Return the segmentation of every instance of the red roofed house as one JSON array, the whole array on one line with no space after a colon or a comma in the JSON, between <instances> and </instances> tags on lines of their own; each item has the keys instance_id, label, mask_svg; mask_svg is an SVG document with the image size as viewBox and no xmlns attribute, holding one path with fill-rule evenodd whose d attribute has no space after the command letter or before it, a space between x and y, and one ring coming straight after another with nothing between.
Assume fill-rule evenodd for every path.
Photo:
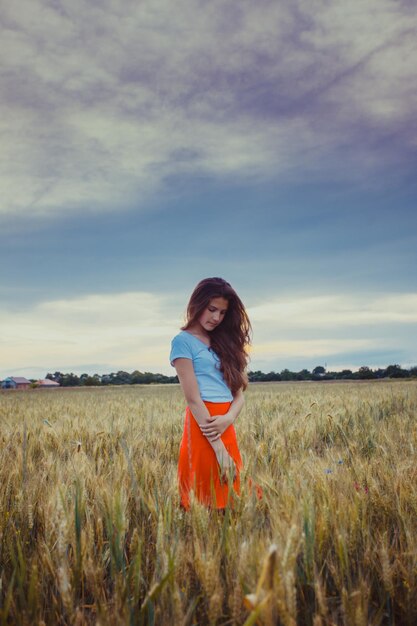
<instances>
[{"instance_id":1,"label":"red roofed house","mask_svg":"<svg viewBox=\"0 0 417 626\"><path fill-rule=\"evenodd\" d=\"M59 383L49 379L42 379L37 381L37 386L40 388L56 388L61 387Z\"/></svg>"},{"instance_id":2,"label":"red roofed house","mask_svg":"<svg viewBox=\"0 0 417 626\"><path fill-rule=\"evenodd\" d=\"M28 389L31 385L30 381L23 377L9 377L2 381L1 387L4 389Z\"/></svg>"}]
</instances>

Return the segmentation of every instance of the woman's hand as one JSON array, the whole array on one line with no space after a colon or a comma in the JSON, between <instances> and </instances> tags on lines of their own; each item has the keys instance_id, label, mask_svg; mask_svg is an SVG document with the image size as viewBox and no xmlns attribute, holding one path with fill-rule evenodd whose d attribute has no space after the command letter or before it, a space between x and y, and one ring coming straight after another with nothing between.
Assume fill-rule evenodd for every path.
<instances>
[{"instance_id":1,"label":"woman's hand","mask_svg":"<svg viewBox=\"0 0 417 626\"><path fill-rule=\"evenodd\" d=\"M200 425L200 429L210 442L213 442L220 438L226 429L233 423L233 419L227 413L223 415L211 416L207 417L206 424Z\"/></svg>"},{"instance_id":2,"label":"woman's hand","mask_svg":"<svg viewBox=\"0 0 417 626\"><path fill-rule=\"evenodd\" d=\"M221 482L228 483L230 478L233 483L235 480L237 475L236 471L236 467L234 462L232 458L227 451L224 446L216 451L216 457L220 467L220 478Z\"/></svg>"}]
</instances>

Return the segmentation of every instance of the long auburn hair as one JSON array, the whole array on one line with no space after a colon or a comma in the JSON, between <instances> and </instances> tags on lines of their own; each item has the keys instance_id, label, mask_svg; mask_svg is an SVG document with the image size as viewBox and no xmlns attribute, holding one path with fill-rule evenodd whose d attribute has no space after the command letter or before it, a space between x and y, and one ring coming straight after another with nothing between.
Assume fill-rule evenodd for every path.
<instances>
[{"instance_id":1,"label":"long auburn hair","mask_svg":"<svg viewBox=\"0 0 417 626\"><path fill-rule=\"evenodd\" d=\"M188 304L186 314L186 323L181 330L186 330L196 323L213 298L222 297L228 301L228 309L221 323L210 332L211 347L220 359L220 370L223 374L224 379L234 396L240 388L246 389L248 384L246 369L248 358L246 348L250 345L252 329L245 307L237 294L230 284L222 278L214 277L201 280L195 288Z\"/></svg>"}]
</instances>

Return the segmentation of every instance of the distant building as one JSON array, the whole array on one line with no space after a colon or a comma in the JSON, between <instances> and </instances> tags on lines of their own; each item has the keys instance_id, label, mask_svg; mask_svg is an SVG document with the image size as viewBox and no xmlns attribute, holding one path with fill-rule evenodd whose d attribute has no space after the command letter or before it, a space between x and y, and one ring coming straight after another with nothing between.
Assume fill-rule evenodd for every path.
<instances>
[{"instance_id":1,"label":"distant building","mask_svg":"<svg viewBox=\"0 0 417 626\"><path fill-rule=\"evenodd\" d=\"M4 379L1 385L2 389L28 389L31 384L29 380L23 377L9 377Z\"/></svg>"},{"instance_id":2,"label":"distant building","mask_svg":"<svg viewBox=\"0 0 417 626\"><path fill-rule=\"evenodd\" d=\"M49 379L42 379L37 381L36 385L40 388L56 388L61 387L59 383Z\"/></svg>"}]
</instances>

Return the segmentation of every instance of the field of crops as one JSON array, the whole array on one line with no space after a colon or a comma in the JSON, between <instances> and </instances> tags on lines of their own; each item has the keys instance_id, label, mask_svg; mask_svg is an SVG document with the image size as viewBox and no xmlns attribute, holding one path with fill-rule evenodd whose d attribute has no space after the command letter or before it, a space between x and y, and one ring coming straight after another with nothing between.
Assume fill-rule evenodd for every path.
<instances>
[{"instance_id":1,"label":"field of crops","mask_svg":"<svg viewBox=\"0 0 417 626\"><path fill-rule=\"evenodd\" d=\"M415 626L417 619L417 382L352 383L256 384L247 391L245 409L235 424L245 466L242 495L232 510L221 516L194 503L188 514L178 508L176 465L185 404L178 386L130 386L114 388L13 391L0 393L0 623L17 625L98 624L105 626L147 624L198 625L282 624L286 625L382 625ZM248 486L248 476L264 489L261 501Z\"/></svg>"}]
</instances>

